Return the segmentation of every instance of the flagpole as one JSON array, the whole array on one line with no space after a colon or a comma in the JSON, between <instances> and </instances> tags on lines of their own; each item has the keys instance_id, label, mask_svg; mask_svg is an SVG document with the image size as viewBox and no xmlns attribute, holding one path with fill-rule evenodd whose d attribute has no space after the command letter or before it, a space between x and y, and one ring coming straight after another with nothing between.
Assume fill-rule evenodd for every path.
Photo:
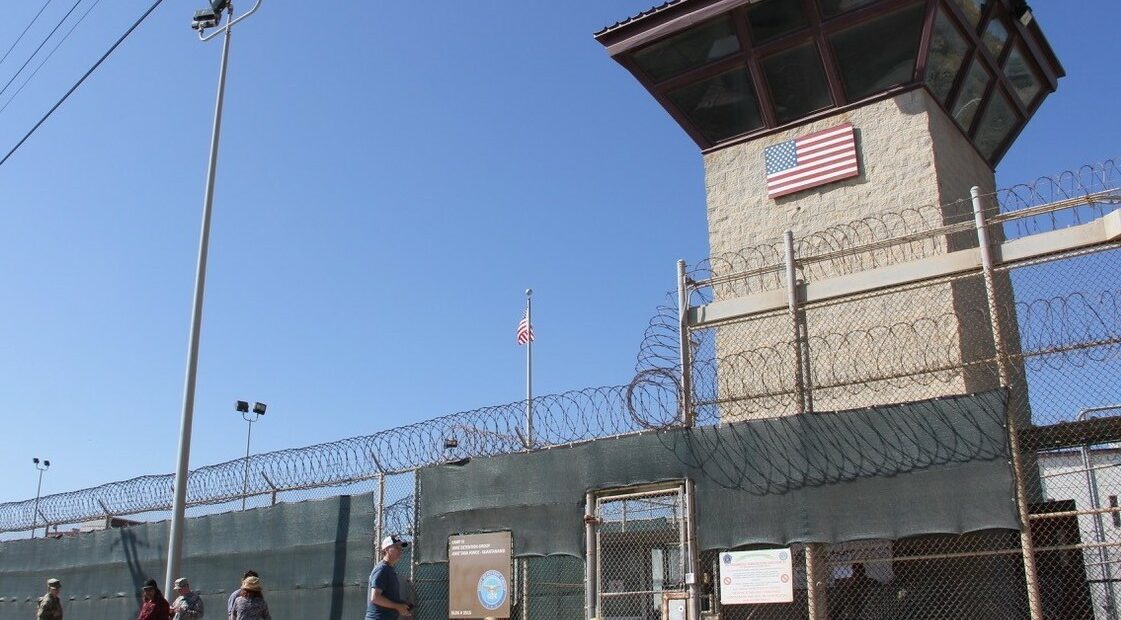
<instances>
[{"instance_id":1,"label":"flagpole","mask_svg":"<svg viewBox=\"0 0 1121 620\"><path fill-rule=\"evenodd\" d=\"M531 304L532 289L526 289L526 316L529 335L526 348L527 355L526 360L526 446L528 450L534 446L533 429L532 386L532 344L533 340L532 333L532 302Z\"/></svg>"}]
</instances>

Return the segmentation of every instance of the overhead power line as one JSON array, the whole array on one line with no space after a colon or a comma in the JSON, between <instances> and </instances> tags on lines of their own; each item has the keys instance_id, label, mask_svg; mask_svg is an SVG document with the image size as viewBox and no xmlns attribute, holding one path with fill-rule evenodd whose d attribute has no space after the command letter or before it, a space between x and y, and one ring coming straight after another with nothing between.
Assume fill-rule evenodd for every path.
<instances>
[{"instance_id":1,"label":"overhead power line","mask_svg":"<svg viewBox=\"0 0 1121 620\"><path fill-rule=\"evenodd\" d=\"M50 32L39 44L29 57L24 62L7 83L0 90L0 95L7 91L8 87L13 83L18 76L27 66L69 17L81 2L83 0L76 0L72 6L58 22Z\"/></svg>"},{"instance_id":2,"label":"overhead power line","mask_svg":"<svg viewBox=\"0 0 1121 620\"><path fill-rule=\"evenodd\" d=\"M44 11L50 4L53 0L46 0L46 1L35 16L32 19L0 59L0 64L2 64L26 34L31 27L33 26Z\"/></svg>"},{"instance_id":3,"label":"overhead power line","mask_svg":"<svg viewBox=\"0 0 1121 620\"><path fill-rule=\"evenodd\" d=\"M0 109L0 113L3 113L28 84L38 73L54 54L93 10L100 4L101 0L95 0L71 27L67 32L55 45L52 49L28 76L19 87L3 105Z\"/></svg>"},{"instance_id":4,"label":"overhead power line","mask_svg":"<svg viewBox=\"0 0 1121 620\"><path fill-rule=\"evenodd\" d=\"M0 161L0 166L4 165L8 160L34 133L84 82L115 50L133 31L143 23L146 19L164 0L155 0L151 6L126 30L72 87L68 90L5 156Z\"/></svg>"}]
</instances>

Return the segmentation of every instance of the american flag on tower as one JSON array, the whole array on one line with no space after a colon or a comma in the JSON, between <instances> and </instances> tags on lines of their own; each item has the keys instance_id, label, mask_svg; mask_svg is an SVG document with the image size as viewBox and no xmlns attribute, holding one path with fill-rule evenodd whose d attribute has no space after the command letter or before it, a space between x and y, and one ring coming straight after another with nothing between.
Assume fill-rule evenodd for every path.
<instances>
[{"instance_id":1,"label":"american flag on tower","mask_svg":"<svg viewBox=\"0 0 1121 620\"><path fill-rule=\"evenodd\" d=\"M844 124L767 147L764 151L768 197L776 198L829 183L857 176L859 172L854 131L852 124Z\"/></svg>"},{"instance_id":2,"label":"american flag on tower","mask_svg":"<svg viewBox=\"0 0 1121 620\"><path fill-rule=\"evenodd\" d=\"M525 314L519 323L517 329L517 345L525 345L534 340L534 336L527 309Z\"/></svg>"}]
</instances>

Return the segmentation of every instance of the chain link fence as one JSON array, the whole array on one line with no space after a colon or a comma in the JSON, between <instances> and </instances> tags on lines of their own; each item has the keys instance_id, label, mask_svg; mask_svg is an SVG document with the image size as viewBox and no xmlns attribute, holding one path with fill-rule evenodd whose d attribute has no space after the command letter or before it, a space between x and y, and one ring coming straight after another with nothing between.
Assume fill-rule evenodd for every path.
<instances>
[{"instance_id":1,"label":"chain link fence","mask_svg":"<svg viewBox=\"0 0 1121 620\"><path fill-rule=\"evenodd\" d=\"M1121 387L1117 383L1121 337L1121 251L1114 214L1121 197L1121 173L1112 161L959 203L900 211L710 259L690 271L684 281L692 308L714 308L735 300L745 312L725 318L694 313L688 335L693 371L689 394L698 423L708 424L849 409L1003 388L1009 392L1009 430L1020 449L1013 460L1026 533L993 532L853 543L824 548L825 568L807 585L806 570L796 571L795 602L789 605L737 606L720 610L726 618L1044 618L1117 620L1119 599L1121 528ZM992 265L952 261L978 254L979 227L986 233ZM817 606L806 600L806 589L814 591Z\"/></svg>"},{"instance_id":2,"label":"chain link fence","mask_svg":"<svg viewBox=\"0 0 1121 620\"><path fill-rule=\"evenodd\" d=\"M668 595L685 593L685 574L690 571L687 566L686 540L688 523L682 487L618 496L604 496L597 499L594 513L599 523L596 529L597 561L596 577L597 607L602 617L635 618L661 617Z\"/></svg>"},{"instance_id":3,"label":"chain link fence","mask_svg":"<svg viewBox=\"0 0 1121 620\"><path fill-rule=\"evenodd\" d=\"M1025 530L792 546L794 602L786 604L721 606L717 552L700 553L696 578L703 612L730 619L1034 618L1118 620L1121 601L1121 382L1121 243L1116 229L1093 243L1077 235L1095 225L1107 228L1121 198L1121 169L1112 161L951 205L907 209L709 259L686 272L687 313L671 297L646 327L633 382L534 398L535 437L524 436L524 401L463 412L368 436L240 459L191 471L187 515L192 516L349 494L373 492L377 505L377 538L392 533L412 542L416 537L416 468L467 458L533 450L679 425L685 413L701 425L858 408L1002 388L1009 392L1009 431L1017 446L1015 471ZM665 601L686 590L686 551L680 534L686 522L678 494L603 501L599 506L601 567L596 583L603 617L662 619ZM0 532L21 536L46 522L59 536L113 520L154 521L169 518L173 477L162 474L0 506ZM584 616L584 563L575 557L517 558L511 592L514 618L578 618ZM416 563L410 553L397 570L410 579L418 620L447 616L447 565ZM974 206L983 218L993 265L953 262L979 248ZM736 300L749 300L755 309L707 321L692 311ZM918 278L915 265L933 266Z\"/></svg>"}]
</instances>

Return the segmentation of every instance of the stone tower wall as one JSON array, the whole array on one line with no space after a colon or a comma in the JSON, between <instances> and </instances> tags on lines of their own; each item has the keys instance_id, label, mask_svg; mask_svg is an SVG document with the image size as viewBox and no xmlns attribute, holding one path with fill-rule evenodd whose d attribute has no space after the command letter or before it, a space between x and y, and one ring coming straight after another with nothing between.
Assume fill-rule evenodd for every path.
<instances>
[{"instance_id":1,"label":"stone tower wall","mask_svg":"<svg viewBox=\"0 0 1121 620\"><path fill-rule=\"evenodd\" d=\"M784 230L792 228L796 239L807 239L815 232L837 226L841 233L817 237L818 246L849 247L946 223L973 220L969 189L976 184L985 194L994 191L994 173L924 89L918 89L783 132L708 153L704 156L711 256L717 257L749 247L781 241ZM811 306L806 310L815 411L846 409L990 389L999 385L995 364L974 362L993 358L993 341L982 278L975 276ZM716 380L722 420L743 419L797 413L798 406L793 394L793 330L789 316L776 315L716 329ZM855 126L860 164L860 176L777 199L767 198L763 151L767 146L848 122ZM815 263L799 275L811 281L870 268L893 257L899 263L898 248L862 254L858 257ZM975 234L969 231L931 242L938 253L976 246ZM759 292L757 287L743 283L715 290L717 299ZM714 275L743 266L715 258L712 263ZM876 219L876 226L843 226L866 217ZM1004 277L997 289L1011 300L1011 285ZM1015 325L1005 326L1011 340L1016 340ZM890 378L899 375L922 376L920 380ZM762 286L773 290L781 275ZM799 258L812 250L804 243ZM924 372L931 367L946 368L939 372ZM904 215L883 218L885 212ZM787 397L772 396L787 389Z\"/></svg>"}]
</instances>

